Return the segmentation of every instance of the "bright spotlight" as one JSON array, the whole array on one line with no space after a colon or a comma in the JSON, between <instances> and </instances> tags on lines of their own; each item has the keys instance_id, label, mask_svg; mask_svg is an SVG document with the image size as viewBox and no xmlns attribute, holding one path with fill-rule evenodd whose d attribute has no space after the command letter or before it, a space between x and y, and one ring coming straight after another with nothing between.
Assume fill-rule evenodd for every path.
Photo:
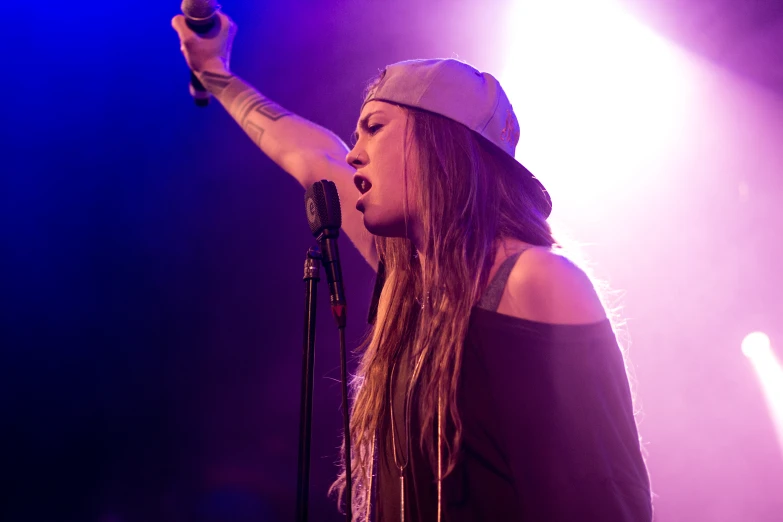
<instances>
[{"instance_id":1,"label":"bright spotlight","mask_svg":"<svg viewBox=\"0 0 783 522\"><path fill-rule=\"evenodd\" d=\"M742 343L742 351L749 359L755 371L765 397L771 420L776 430L781 450L783 450L783 368L771 347L769 337L761 332L754 332L745 337Z\"/></svg>"},{"instance_id":2,"label":"bright spotlight","mask_svg":"<svg viewBox=\"0 0 783 522\"><path fill-rule=\"evenodd\" d=\"M762 332L755 332L746 336L742 343L742 351L745 356L752 359L766 356L771 350L770 340L768 336Z\"/></svg>"},{"instance_id":3,"label":"bright spotlight","mask_svg":"<svg viewBox=\"0 0 783 522\"><path fill-rule=\"evenodd\" d=\"M542 180L559 204L558 209L570 209L580 216L585 204L594 212L600 210L595 204L596 199L606 202L614 196L617 205L630 205L638 194L649 194L650 186L657 190L670 190L655 159L681 146L684 130L694 104L691 97L695 84L692 64L680 50L626 12L617 0L553 0L513 0L507 16L512 40L505 50L507 64L500 78L520 120L521 137L516 156ZM611 206L604 205L604 211L611 212Z\"/></svg>"}]
</instances>

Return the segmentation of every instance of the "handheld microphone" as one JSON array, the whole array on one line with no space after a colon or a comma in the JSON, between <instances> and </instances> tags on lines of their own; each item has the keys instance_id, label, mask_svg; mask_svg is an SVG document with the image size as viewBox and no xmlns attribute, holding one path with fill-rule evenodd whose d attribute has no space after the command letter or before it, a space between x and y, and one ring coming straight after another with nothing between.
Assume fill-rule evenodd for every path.
<instances>
[{"instance_id":1,"label":"handheld microphone","mask_svg":"<svg viewBox=\"0 0 783 522\"><path fill-rule=\"evenodd\" d=\"M341 213L339 197L334 183L323 179L309 187L305 195L305 204L308 221L313 234L319 242L324 266L326 271L330 294L330 300L332 312L339 328L346 328L346 304L337 241L341 224Z\"/></svg>"},{"instance_id":2,"label":"handheld microphone","mask_svg":"<svg viewBox=\"0 0 783 522\"><path fill-rule=\"evenodd\" d=\"M214 0L183 0L181 6L181 11L185 18L187 26L195 33L202 36L210 32L216 25L218 21L217 14L221 6ZM210 94L192 71L191 72L190 92L197 106L205 107L209 104L210 98Z\"/></svg>"}]
</instances>

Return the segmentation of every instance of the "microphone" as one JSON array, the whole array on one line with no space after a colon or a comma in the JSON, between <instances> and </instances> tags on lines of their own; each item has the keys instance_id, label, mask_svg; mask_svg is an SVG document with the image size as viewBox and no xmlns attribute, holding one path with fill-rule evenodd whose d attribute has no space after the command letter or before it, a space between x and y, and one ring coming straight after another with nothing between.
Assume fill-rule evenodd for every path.
<instances>
[{"instance_id":1,"label":"microphone","mask_svg":"<svg viewBox=\"0 0 783 522\"><path fill-rule=\"evenodd\" d=\"M195 33L202 36L210 32L216 25L218 21L217 13L220 7L215 0L183 0L181 6L181 11L185 18L187 26ZM193 72L191 71L190 93L194 98L195 104L200 107L205 107L209 104L210 98L210 94Z\"/></svg>"},{"instance_id":2,"label":"microphone","mask_svg":"<svg viewBox=\"0 0 783 522\"><path fill-rule=\"evenodd\" d=\"M346 328L346 303L337 241L341 224L341 211L339 197L334 183L323 179L309 187L305 194L305 204L307 217L312 233L319 242L324 266L326 271L330 294L330 300L332 312L339 328Z\"/></svg>"}]
</instances>

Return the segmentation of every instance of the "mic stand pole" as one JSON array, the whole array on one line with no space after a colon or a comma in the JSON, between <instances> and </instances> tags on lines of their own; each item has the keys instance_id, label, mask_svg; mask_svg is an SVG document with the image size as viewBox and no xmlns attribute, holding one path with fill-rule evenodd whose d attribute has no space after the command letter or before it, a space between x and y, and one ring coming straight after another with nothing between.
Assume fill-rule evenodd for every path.
<instances>
[{"instance_id":1,"label":"mic stand pole","mask_svg":"<svg viewBox=\"0 0 783 522\"><path fill-rule=\"evenodd\" d=\"M310 461L310 452L312 421L313 369L314 363L317 292L317 285L320 280L321 254L317 248L309 248L304 269L305 293L306 308L305 312L301 397L297 495L297 507L296 522L306 522L308 518Z\"/></svg>"},{"instance_id":2,"label":"mic stand pole","mask_svg":"<svg viewBox=\"0 0 783 522\"><path fill-rule=\"evenodd\" d=\"M339 264L335 262L339 257L337 240L338 231L327 229L317 238L324 252L323 258L327 275L327 281L330 287L330 300L332 313L338 327L340 342L341 383L343 419L344 445L345 487L346 521L353 522L352 510L353 505L352 500L353 487L352 476L350 418L345 332L347 317L345 297L339 289L342 276Z\"/></svg>"}]
</instances>

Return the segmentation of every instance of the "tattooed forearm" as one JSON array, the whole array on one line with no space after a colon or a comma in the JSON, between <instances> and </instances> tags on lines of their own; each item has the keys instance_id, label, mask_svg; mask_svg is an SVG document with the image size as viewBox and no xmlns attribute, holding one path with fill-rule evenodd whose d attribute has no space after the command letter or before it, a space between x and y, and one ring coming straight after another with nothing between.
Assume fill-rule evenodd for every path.
<instances>
[{"instance_id":1,"label":"tattooed forearm","mask_svg":"<svg viewBox=\"0 0 783 522\"><path fill-rule=\"evenodd\" d=\"M299 165L294 165L287 159L294 157L293 152L327 150L337 157L344 155L345 145L330 132L310 122L296 116L292 113L261 94L240 78L225 71L215 71L226 75L213 74L205 77L226 84L219 93L212 92L250 138L263 152L285 169L300 169Z\"/></svg>"},{"instance_id":2,"label":"tattooed forearm","mask_svg":"<svg viewBox=\"0 0 783 522\"><path fill-rule=\"evenodd\" d=\"M265 129L252 122L248 122L244 128L247 133L254 143L260 147L261 145L261 139L265 131Z\"/></svg>"},{"instance_id":3,"label":"tattooed forearm","mask_svg":"<svg viewBox=\"0 0 783 522\"><path fill-rule=\"evenodd\" d=\"M241 126L245 128L249 119L255 114L259 114L269 120L276 121L292 114L274 102L252 90L247 90L235 98L231 105L230 112L235 115Z\"/></svg>"},{"instance_id":4,"label":"tattooed forearm","mask_svg":"<svg viewBox=\"0 0 783 522\"><path fill-rule=\"evenodd\" d=\"M222 74L206 71L201 74L201 81L208 90L216 95L221 94L229 84L233 78L233 76L229 74Z\"/></svg>"},{"instance_id":5,"label":"tattooed forearm","mask_svg":"<svg viewBox=\"0 0 783 522\"><path fill-rule=\"evenodd\" d=\"M261 148L261 139L265 131L263 126L264 120L269 120L273 122L291 114L291 113L249 87L235 95L229 104L229 111L245 131L256 144ZM256 116L260 115L263 119Z\"/></svg>"}]
</instances>

